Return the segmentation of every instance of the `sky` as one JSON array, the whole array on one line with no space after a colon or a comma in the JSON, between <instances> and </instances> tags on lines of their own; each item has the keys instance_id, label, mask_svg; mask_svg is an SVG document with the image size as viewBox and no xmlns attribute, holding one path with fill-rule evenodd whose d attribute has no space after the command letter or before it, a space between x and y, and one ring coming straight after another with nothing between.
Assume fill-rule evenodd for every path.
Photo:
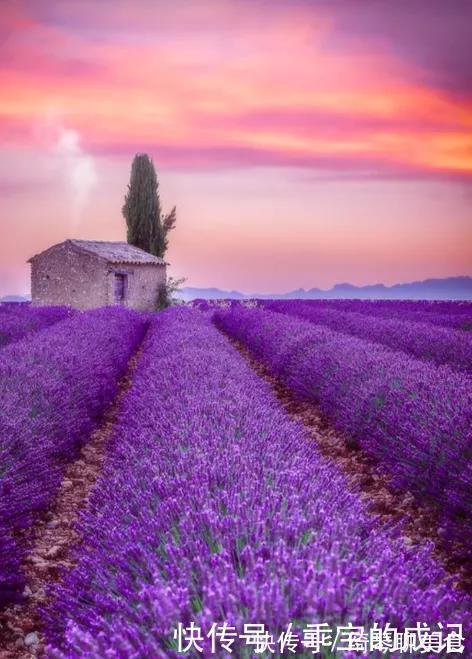
<instances>
[{"instance_id":1,"label":"sky","mask_svg":"<svg viewBox=\"0 0 472 659\"><path fill-rule=\"evenodd\" d=\"M208 0L1 0L0 23L0 295L29 293L28 257L66 239L126 240L126 228L121 212L134 153L148 152L157 168L164 210L177 206L177 223L167 255L170 276L187 278L187 285L265 293L315 287L327 288L336 283L385 284L472 273L472 1L412 0Z\"/></svg>"}]
</instances>

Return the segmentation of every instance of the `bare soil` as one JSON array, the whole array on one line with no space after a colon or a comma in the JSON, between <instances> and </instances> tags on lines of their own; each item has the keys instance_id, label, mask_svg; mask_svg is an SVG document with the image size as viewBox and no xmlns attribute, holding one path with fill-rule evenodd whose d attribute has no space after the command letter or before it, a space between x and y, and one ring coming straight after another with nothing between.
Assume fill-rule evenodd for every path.
<instances>
[{"instance_id":1,"label":"bare soil","mask_svg":"<svg viewBox=\"0 0 472 659\"><path fill-rule=\"evenodd\" d=\"M127 372L119 382L117 395L105 414L102 425L93 432L89 441L82 449L78 458L66 466L61 486L50 509L39 516L30 532L30 548L26 556L23 566L27 581L23 602L9 607L0 613L0 659L30 659L44 656L45 641L39 609L47 603L49 586L62 579L64 574L75 565L71 555L82 540L75 526L79 513L87 504L91 491L100 475L107 453L107 444L112 434L122 398L131 386L133 373L140 355L139 349L129 361Z\"/></svg>"}]
</instances>

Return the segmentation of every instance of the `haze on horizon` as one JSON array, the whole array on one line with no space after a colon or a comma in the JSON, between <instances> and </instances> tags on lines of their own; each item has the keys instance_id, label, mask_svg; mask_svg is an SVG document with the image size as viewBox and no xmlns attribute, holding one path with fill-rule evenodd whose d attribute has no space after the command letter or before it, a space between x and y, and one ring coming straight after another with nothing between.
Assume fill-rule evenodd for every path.
<instances>
[{"instance_id":1,"label":"haze on horizon","mask_svg":"<svg viewBox=\"0 0 472 659\"><path fill-rule=\"evenodd\" d=\"M428 278L472 274L472 4L466 0L390 2L225 0L117 0L113 2L4 0L0 20L0 223L0 294L28 292L28 257L69 237L103 240L125 240L125 225L121 210L133 154L143 151L152 155L160 178L161 198L166 209L177 204L178 219L168 255L171 276L187 276L187 285L257 292L282 292L298 288L327 288L338 282L391 284Z\"/></svg>"}]
</instances>

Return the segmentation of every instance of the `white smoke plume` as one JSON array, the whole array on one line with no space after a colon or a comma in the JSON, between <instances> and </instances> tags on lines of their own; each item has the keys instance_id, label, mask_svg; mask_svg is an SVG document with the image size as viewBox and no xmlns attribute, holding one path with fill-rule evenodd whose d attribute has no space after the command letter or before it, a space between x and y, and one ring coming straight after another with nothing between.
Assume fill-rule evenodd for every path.
<instances>
[{"instance_id":1,"label":"white smoke plume","mask_svg":"<svg viewBox=\"0 0 472 659\"><path fill-rule=\"evenodd\" d=\"M70 194L72 227L74 233L78 228L91 193L98 181L97 173L94 159L81 148L80 141L80 134L75 130L60 127L57 131L54 151L60 160L61 170Z\"/></svg>"}]
</instances>

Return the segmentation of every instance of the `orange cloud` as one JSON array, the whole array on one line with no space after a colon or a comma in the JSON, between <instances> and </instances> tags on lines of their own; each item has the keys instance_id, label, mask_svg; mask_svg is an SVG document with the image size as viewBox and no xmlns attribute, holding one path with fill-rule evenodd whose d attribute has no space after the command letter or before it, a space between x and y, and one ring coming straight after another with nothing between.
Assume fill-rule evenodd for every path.
<instances>
[{"instance_id":1,"label":"orange cloud","mask_svg":"<svg viewBox=\"0 0 472 659\"><path fill-rule=\"evenodd\" d=\"M470 137L472 130L472 105L449 97L443 92L418 85L406 66L383 54L326 49L330 36L330 22L305 8L277 9L261 33L254 8L242 3L235 26L224 19L236 19L233 3L223 3L214 15L193 9L184 14L184 30L172 14L163 16L171 32L159 31L155 14L150 12L151 25L132 23L123 42L112 31L99 40L86 27L77 30L71 25L27 20L27 15L10 18L15 24L7 51L12 55L0 74L0 83L5 92L0 103L0 128L7 132L12 121L30 128L53 108L80 131L87 146L97 152L131 152L148 144L169 155L169 165L186 167L191 153L201 149L207 166L221 166L222 160L239 165L256 163L271 165L298 163L321 169L324 161L341 170L355 170L355 159L373 172L396 174L403 168L407 174L471 176ZM118 2L114 25L122 29L131 10L126 2ZM90 4L87 26L97 19L99 28L104 29L102 12L97 4ZM257 113L268 116L266 124L248 122L247 117ZM316 122L320 114L331 118L331 127ZM297 121L300 111L314 120ZM191 32L186 21L194 21L198 27ZM26 37L29 29L39 47Z\"/></svg>"}]
</instances>

